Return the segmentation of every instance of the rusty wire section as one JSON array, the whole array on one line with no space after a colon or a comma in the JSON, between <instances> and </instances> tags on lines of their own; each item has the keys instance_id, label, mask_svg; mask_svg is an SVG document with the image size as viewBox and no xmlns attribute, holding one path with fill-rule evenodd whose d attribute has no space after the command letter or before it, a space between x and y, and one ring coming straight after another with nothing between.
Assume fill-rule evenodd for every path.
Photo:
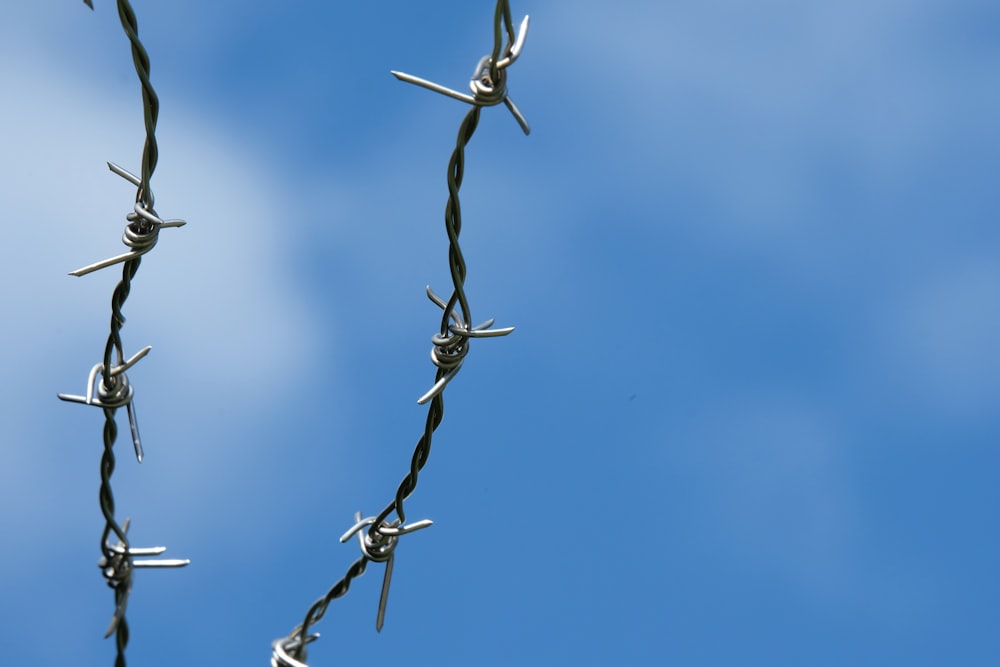
<instances>
[{"instance_id":1,"label":"rusty wire section","mask_svg":"<svg viewBox=\"0 0 1000 667\"><path fill-rule=\"evenodd\" d=\"M449 242L448 260L453 285L450 297L445 301L427 286L427 297L443 311L440 328L432 338L431 359L436 368L434 384L417 402L429 405L424 430L415 447L408 471L399 485L394 497L378 515L364 518L357 511L354 525L340 538L343 543L357 536L362 555L348 569L345 575L308 609L303 621L286 636L272 642L271 667L306 667L307 645L320 637L310 629L323 618L332 601L347 594L352 581L363 574L369 562L386 563L375 628L382 630L395 552L400 536L431 526L431 520L407 521L403 503L416 489L420 472L428 461L433 434L442 421L444 412L443 390L462 367L471 339L510 335L514 328L493 328L493 318L473 327L471 309L464 285L468 268L459 244L462 222L459 192L464 177L465 149L476 131L482 107L503 104L510 110L526 135L530 132L529 125L507 93L506 70L519 56L527 34L528 16L515 32L508 0L498 0L494 17L494 49L477 63L470 82L470 96L405 73L391 72L399 79L463 101L472 105L461 124L447 171L448 199L445 210L445 226Z\"/></svg>"},{"instance_id":2,"label":"rusty wire section","mask_svg":"<svg viewBox=\"0 0 1000 667\"><path fill-rule=\"evenodd\" d=\"M151 351L148 345L126 360L120 332L126 320L121 310L131 291L131 284L139 268L142 255L150 251L157 242L160 229L185 225L183 220L162 220L154 211L154 198L150 183L158 158L155 130L160 103L149 79L149 57L139 39L136 17L128 0L117 0L120 22L130 42L135 68L141 84L146 135L139 177L112 163L108 163L110 170L137 188L133 210L126 215L127 224L122 239L129 252L72 271L70 275L81 276L122 262L122 278L112 293L110 331L101 362L91 368L84 395L58 394L60 399L101 408L104 414L103 449L100 465L99 504L106 523L99 540L102 554L98 564L108 584L114 591L115 609L105 636L116 635L116 667L126 667L124 653L129 637L129 627L125 615L135 568L165 568L186 566L189 560L133 558L137 556L159 556L166 547L138 548L130 546L127 536L129 518L119 525L115 515L115 501L111 486L111 480L116 464L114 449L118 431L116 413L118 408L126 407L136 459L142 463L143 451L135 413L134 390L125 372ZM92 1L84 0L92 9Z\"/></svg>"}]
</instances>

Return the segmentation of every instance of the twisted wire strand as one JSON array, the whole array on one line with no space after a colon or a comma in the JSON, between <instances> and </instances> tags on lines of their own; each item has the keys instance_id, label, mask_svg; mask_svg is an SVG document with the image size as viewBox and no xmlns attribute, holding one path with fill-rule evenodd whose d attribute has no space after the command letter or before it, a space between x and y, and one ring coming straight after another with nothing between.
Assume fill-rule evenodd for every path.
<instances>
[{"instance_id":1,"label":"twisted wire strand","mask_svg":"<svg viewBox=\"0 0 1000 667\"><path fill-rule=\"evenodd\" d=\"M445 226L449 241L449 264L454 290L442 317L441 335L446 341L442 346L449 357L464 357L468 350L469 338L451 333L448 325L456 304L460 304L465 323L471 323L471 308L464 290L467 268L459 243L462 222L459 192L464 176L465 149L475 132L480 118L481 107L473 105L460 126L456 146L450 158L447 177L449 196L445 209ZM406 519L403 503L416 489L419 473L429 458L433 434L443 419L444 411L443 393L439 393L431 400L423 434L416 444L411 460L410 469L399 485L394 500L387 505L377 517L370 530L371 537L394 511L402 524ZM439 365L435 377L439 382L449 371L449 367Z\"/></svg>"},{"instance_id":2,"label":"twisted wire strand","mask_svg":"<svg viewBox=\"0 0 1000 667\"><path fill-rule=\"evenodd\" d=\"M102 563L118 562L109 544L109 538L113 532L126 554L130 547L125 529L115 519L115 504L111 481L116 464L114 449L118 431L115 417L117 408L104 408L105 422L103 432L104 451L101 460L101 481L99 495L100 507L105 520L105 526L101 537ZM110 372L112 351L117 351L118 366L125 363L120 333L125 321L122 308L131 290L131 281L139 267L140 257L125 263L123 267L123 276L113 292L110 332L105 349L102 382L104 389L109 392L114 392L120 383L126 382L124 374L114 375ZM112 624L116 637L116 652L115 667L125 667L126 663L124 654L129 640L129 629L124 614L119 617L116 611L117 623L113 619ZM115 610L123 608L131 587L131 581L122 581L117 578L108 578L109 584L115 589ZM130 578L131 572L118 573L117 568L111 573Z\"/></svg>"},{"instance_id":3,"label":"twisted wire strand","mask_svg":"<svg viewBox=\"0 0 1000 667\"><path fill-rule=\"evenodd\" d=\"M127 530L128 520L122 526L115 518L115 502L111 482L116 465L114 448L118 433L116 418L117 407L130 404L131 396L127 378L124 372L125 358L120 332L126 321L122 311L131 290L131 283L140 266L141 256L137 254L124 262L121 279L113 291L111 302L110 330L104 350L100 390L105 420L103 430L103 451L100 463L99 503L105 523L101 536L101 567L108 584L114 589L116 610L107 634L115 633L116 654L115 667L126 667L125 652L129 639L129 627L124 614L132 583L132 566ZM123 237L124 243L137 253L146 252L154 245L161 222L153 211L154 199L150 181L158 160L158 150L155 133L160 103L149 79L149 57L139 38L136 16L128 0L116 0L120 22L131 44L132 57L142 89L143 111L146 136L142 156L142 170L136 194L136 212L128 216L129 223ZM112 534L117 540L117 546L111 547ZM91 0L84 1L93 9Z\"/></svg>"},{"instance_id":4,"label":"twisted wire strand","mask_svg":"<svg viewBox=\"0 0 1000 667\"><path fill-rule=\"evenodd\" d=\"M464 356L468 350L468 338L451 332L448 326L455 304L460 302L465 323L471 322L471 309L464 291L464 285L467 269L459 243L461 228L461 212L459 192L464 176L464 150L474 134L479 122L481 108L475 105L467 114L460 127L456 146L449 161L448 174L449 197L445 211L445 223L449 241L449 261L454 289L442 320L441 337L447 340L444 346L448 355ZM444 414L443 392L434 396L429 405L424 431L417 443L411 458L410 469L399 485L394 498L375 519L369 530L369 536L373 543L380 544L385 538L377 532L381 527L405 523L406 519L403 503L416 489L419 473L428 461L434 432L442 422ZM327 593L310 607L302 623L289 634L290 657L304 663L310 628L321 620L332 602L348 592L351 581L364 573L368 560L375 560L367 552L351 565L346 575L332 586ZM436 381L441 381L449 371L448 364L439 364L435 376ZM285 667L282 660L276 657L271 662L276 667ZM395 511L398 521L388 523L388 516Z\"/></svg>"},{"instance_id":5,"label":"twisted wire strand","mask_svg":"<svg viewBox=\"0 0 1000 667\"><path fill-rule=\"evenodd\" d=\"M141 184L136 196L136 201L144 203L146 210L154 209L154 196L149 183L158 161L158 147L155 136L155 131L159 110L159 100L150 80L150 63L148 55L138 36L138 27L135 14L128 0L117 0L117 9L122 26L130 42L136 72L141 83L146 135L142 158L141 177ZM140 219L137 223L143 231L148 231L147 223Z\"/></svg>"},{"instance_id":6,"label":"twisted wire strand","mask_svg":"<svg viewBox=\"0 0 1000 667\"><path fill-rule=\"evenodd\" d=\"M118 623L116 635L116 657L114 667L126 667L125 652L129 639L129 628L126 620L123 616ZM124 594L116 592L116 598ZM116 599L116 604L121 602Z\"/></svg>"},{"instance_id":7,"label":"twisted wire strand","mask_svg":"<svg viewBox=\"0 0 1000 667\"><path fill-rule=\"evenodd\" d=\"M490 67L489 71L492 81L498 81L498 65L503 44L502 28L506 30L508 44L511 45L515 42L515 33L511 11L509 5L509 0L498 0L495 11L494 20L494 47L491 54Z\"/></svg>"},{"instance_id":8,"label":"twisted wire strand","mask_svg":"<svg viewBox=\"0 0 1000 667\"><path fill-rule=\"evenodd\" d=\"M116 461L113 448L117 437L117 427L115 419L116 408L104 408L105 420L103 432L104 448L101 460L101 483L99 493L100 507L105 520L105 525L101 537L102 565L107 566L116 562L114 553L109 546L109 540L111 533L115 534L126 553L129 548L126 532L115 518L115 503L111 485L111 479L116 465ZM119 618L117 611L108 632L114 630L116 637L116 652L115 667L126 667L124 654L129 640L129 628L123 613ZM116 611L124 604L131 582L120 579L130 576L130 572L120 572L114 567L109 573L106 569L104 573L109 585L114 589Z\"/></svg>"},{"instance_id":9,"label":"twisted wire strand","mask_svg":"<svg viewBox=\"0 0 1000 667\"><path fill-rule=\"evenodd\" d=\"M467 266L459 241L462 228L460 193L465 167L465 150L478 127L482 106L477 101L468 112L460 125L455 147L449 161L447 174L448 198L445 208L445 227L449 242L448 259L453 289L447 303L428 290L428 297L443 309L439 335L433 336L432 360L437 368L423 433L414 447L408 471L398 486L394 497L375 518L364 521L370 524L366 538L361 541L363 555L351 565L346 575L334 584L327 593L310 607L302 623L285 638L274 641L271 667L305 667L306 645L319 636L309 634L311 628L323 618L332 601L346 594L352 580L362 575L369 561L382 562L388 561L378 626L381 621L396 536L406 522L404 502L416 490L420 472L429 460L433 436L444 417L443 387L459 368L468 351L470 339L492 325L492 320L477 327L472 326L471 308L465 289ZM496 67L502 55L511 56L516 37L508 0L498 0L494 17L494 48L488 64L489 82L496 100L482 98L482 104L494 104L505 98L503 69ZM498 331L491 335L505 335ZM504 48L504 32L507 40ZM396 519L389 518L395 512Z\"/></svg>"},{"instance_id":10,"label":"twisted wire strand","mask_svg":"<svg viewBox=\"0 0 1000 667\"><path fill-rule=\"evenodd\" d=\"M104 354L104 371L102 375L102 382L106 391L113 391L121 380L109 371L113 368L112 355L116 352L117 366L121 366L124 362L124 353L120 332L126 321L122 311L124 304L131 292L131 282L137 272L141 262L141 257L137 257L124 263L122 277L113 292L111 302L110 332L106 344Z\"/></svg>"},{"instance_id":11,"label":"twisted wire strand","mask_svg":"<svg viewBox=\"0 0 1000 667\"><path fill-rule=\"evenodd\" d=\"M135 69L141 82L146 135L142 159L141 184L136 193L136 200L149 210L153 210L154 196L149 183L159 158L155 130L159 108L159 100L149 79L149 57L138 36L138 28L136 16L128 0L118 0L117 5L120 21L130 42ZM115 517L114 498L110 481L115 467L114 445L117 437L116 408L104 408L105 424L103 432L104 448L101 464L101 484L99 496L101 508L106 524L101 536L101 548L106 562L113 562L115 554L110 550L109 539L111 532L117 537L126 554L130 548L126 533ZM111 306L110 333L105 347L102 383L106 391L113 392L119 383L125 381L123 375L115 376L110 371L112 354L117 353L118 366L124 363L124 352L120 332L126 321L122 310L131 290L131 282L139 269L141 256L124 262L121 279L112 295ZM116 651L115 667L126 667L125 652L130 634L126 618L123 612L114 625ZM131 588L131 581L114 584L116 610L124 607ZM142 216L136 216L129 226L132 232L140 235L155 232ZM131 572L126 572L124 576L131 578Z\"/></svg>"},{"instance_id":12,"label":"twisted wire strand","mask_svg":"<svg viewBox=\"0 0 1000 667\"><path fill-rule=\"evenodd\" d=\"M101 538L101 550L106 559L110 559L115 555L108 544L112 532L127 549L128 542L125 530L115 521L115 501L111 486L111 479L116 466L116 460L113 447L117 437L117 425L115 419L116 408L104 408L105 422L103 430L104 448L100 463L101 483L99 491L99 500L101 510L106 522Z\"/></svg>"},{"instance_id":13,"label":"twisted wire strand","mask_svg":"<svg viewBox=\"0 0 1000 667\"><path fill-rule=\"evenodd\" d=\"M326 594L315 602L308 610L302 623L290 632L288 638L292 640L286 643L292 647L290 654L293 659L304 662L306 658L306 646L309 641L309 629L323 618L333 600L342 597L348 592L351 582L365 572L369 558L364 554L350 566L344 576L330 588ZM272 660L273 667L283 667L278 663Z\"/></svg>"}]
</instances>

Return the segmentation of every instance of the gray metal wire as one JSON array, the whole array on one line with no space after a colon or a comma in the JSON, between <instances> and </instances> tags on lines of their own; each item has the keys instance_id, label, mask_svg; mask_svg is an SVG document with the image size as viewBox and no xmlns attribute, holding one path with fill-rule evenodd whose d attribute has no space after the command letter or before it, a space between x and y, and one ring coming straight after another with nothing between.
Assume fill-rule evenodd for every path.
<instances>
[{"instance_id":1,"label":"gray metal wire","mask_svg":"<svg viewBox=\"0 0 1000 667\"><path fill-rule=\"evenodd\" d=\"M99 503L105 522L100 545L102 556L99 563L102 573L115 595L115 610L105 636L116 635L116 667L126 667L124 654L129 638L129 628L125 615L135 567L183 567L189 560L153 559L136 560L135 556L156 556L165 552L165 547L139 548L131 547L127 537L129 518L119 525L115 515L115 502L111 482L116 465L114 448L118 432L116 413L121 406L127 409L131 434L137 460L142 463L143 451L136 418L133 389L125 372L151 351L148 345L126 361L121 335L125 320L122 310L131 290L131 284L139 268L142 256L155 246L160 228L183 226L184 220L160 220L154 209L154 198L150 183L158 158L155 131L160 103L149 79L149 57L139 39L136 16L128 0L117 0L120 21L129 40L136 71L141 83L146 135L141 164L141 176L137 177L113 163L108 163L110 170L137 187L133 211L126 216L127 223L122 240L129 249L127 253L77 269L70 274L80 276L123 262L121 279L112 293L110 331L103 354L103 361L92 367L84 396L59 394L59 399L100 407L104 412L103 449L100 465ZM92 1L84 2L93 9Z\"/></svg>"},{"instance_id":2,"label":"gray metal wire","mask_svg":"<svg viewBox=\"0 0 1000 667\"><path fill-rule=\"evenodd\" d=\"M506 69L517 59L524 44L528 26L527 16L515 33L508 0L498 0L494 17L494 49L478 62L470 83L471 95L466 95L408 74L392 72L398 79L424 87L473 105L461 123L447 170L448 199L445 209L445 227L449 242L448 258L453 290L446 301L427 286L427 297L443 311L440 328L432 338L431 359L436 368L434 384L417 402L429 405L424 430L415 446L408 471L400 483L393 498L378 515L365 518L358 511L354 524L341 538L342 543L357 535L362 554L348 569L345 575L309 608L302 622L287 635L272 642L271 667L306 667L307 646L320 636L310 631L325 615L332 601L346 594L353 580L364 574L369 561L386 563L375 629L382 630L396 547L400 536L430 526L429 519L408 523L403 504L416 489L420 472L429 460L433 435L444 418L443 390L461 368L473 338L505 336L514 328L493 328L493 318L473 327L471 308L465 289L467 266L459 242L463 222L459 194L464 175L465 151L478 126L482 107L504 103L527 135L530 131L528 123L508 95L506 85Z\"/></svg>"}]
</instances>

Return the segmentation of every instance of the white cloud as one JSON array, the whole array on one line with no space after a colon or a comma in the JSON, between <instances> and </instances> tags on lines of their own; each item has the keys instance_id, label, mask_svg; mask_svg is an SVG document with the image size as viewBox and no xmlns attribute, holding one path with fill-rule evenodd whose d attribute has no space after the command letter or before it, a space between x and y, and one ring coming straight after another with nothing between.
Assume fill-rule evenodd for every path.
<instances>
[{"instance_id":1,"label":"white cloud","mask_svg":"<svg viewBox=\"0 0 1000 667\"><path fill-rule=\"evenodd\" d=\"M996 344L1000 337L1000 314L996 297L1000 292L1000 265L993 259L971 258L960 262L928 271L883 313L878 324L879 339L887 359L896 390L914 398L927 410L964 414L995 409L996 398L1000 393L1000 349Z\"/></svg>"},{"instance_id":2,"label":"white cloud","mask_svg":"<svg viewBox=\"0 0 1000 667\"><path fill-rule=\"evenodd\" d=\"M127 356L150 344L154 351L128 373L135 387L140 426L151 454L166 458L164 442L178 455L173 465L143 466L143 484L163 484L182 468L186 489L174 510L199 506L200 476L213 474L218 462L243 454L254 444L239 437L296 400L295 387L311 362L328 368L327 349L336 335L314 317L293 283L301 223L295 193L285 191L263 157L229 135L221 120L202 117L175 97L160 110L160 165L152 179L158 214L188 220L186 227L162 230L157 246L144 258L123 311L127 319L122 335ZM65 275L70 270L126 251L120 239L136 191L107 169L108 158L137 173L144 135L137 85L127 100L93 80L68 80L63 73L27 58L17 63L3 58L0 73L5 102L0 106L0 124L4 133L0 165L5 236L0 252L5 326L0 331L0 347L8 383L2 431L5 464L0 467L0 519L4 525L34 526L62 500L38 492L59 490L37 480L80 478L79 471L66 468L82 440L89 442L94 475L101 437L97 410L57 402L55 392L83 394L89 368L100 360L108 332L111 293L122 272L120 266L78 278ZM85 418L94 431L66 443L66 429ZM128 432L122 412L119 437L127 448ZM231 437L203 440L220 431ZM187 436L202 429L196 442Z\"/></svg>"}]
</instances>

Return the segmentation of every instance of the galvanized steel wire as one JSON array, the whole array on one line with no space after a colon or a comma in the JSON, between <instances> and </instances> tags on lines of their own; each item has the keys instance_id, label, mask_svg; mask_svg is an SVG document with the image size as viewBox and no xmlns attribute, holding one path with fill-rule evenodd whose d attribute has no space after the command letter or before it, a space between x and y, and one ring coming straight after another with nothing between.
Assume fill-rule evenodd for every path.
<instances>
[{"instance_id":1,"label":"galvanized steel wire","mask_svg":"<svg viewBox=\"0 0 1000 667\"><path fill-rule=\"evenodd\" d=\"M465 150L478 126L482 107L505 103L526 134L530 131L528 124L507 94L506 70L517 58L524 43L528 25L527 16L515 33L508 0L498 0L494 17L494 49L479 61L470 82L471 97L411 75L393 72L397 78L472 104L461 124L447 170L448 198L445 209L445 228L449 243L448 260L452 284L452 295L445 301L428 286L427 297L443 311L439 330L432 338L431 359L436 368L434 385L417 401L422 404L429 403L424 429L414 448L408 471L400 483L393 498L378 515L363 518L359 511L355 516L355 523L341 538L342 543L356 535L363 555L352 563L343 577L310 606L302 622L286 636L272 642L271 667L307 667L307 646L320 636L310 630L323 618L332 602L347 593L353 581L364 573L369 562L386 563L375 628L382 630L395 550L400 536L430 526L429 519L408 523L404 503L417 488L419 473L428 462L433 436L444 416L444 389L460 370L469 350L471 339L508 335L514 328L493 328L493 318L473 327L471 307L465 288L467 265L459 243L463 224L459 194L465 171Z\"/></svg>"},{"instance_id":2,"label":"galvanized steel wire","mask_svg":"<svg viewBox=\"0 0 1000 667\"><path fill-rule=\"evenodd\" d=\"M135 560L134 556L156 556L165 551L163 547L135 548L130 545L127 535L129 519L118 523L111 481L116 466L115 445L118 433L116 414L119 407L127 408L131 434L137 460L142 461L143 451L136 418L133 389L125 372L146 355L151 348L147 346L126 360L121 332L126 321L122 311L143 256L156 244L160 228L183 226L182 220L164 221L154 211L154 198L150 183L158 158L155 132L160 103L149 79L149 57L139 38L135 13L127 0L117 0L120 22L130 42L135 69L141 84L146 137L141 160L141 176L137 177L113 163L107 163L111 171L137 187L133 209L126 217L127 222L122 240L129 249L127 253L72 271L71 275L81 276L122 262L122 277L112 293L110 328L101 363L92 367L84 396L58 394L60 399L100 407L104 413L103 448L100 464L99 504L105 523L100 540L101 555L99 566L108 584L114 590L115 608L105 636L116 635L116 667L125 667L125 650L129 640L129 627L126 618L126 610L133 583L133 570L137 567L180 567L188 564L188 560L145 559Z\"/></svg>"},{"instance_id":3,"label":"galvanized steel wire","mask_svg":"<svg viewBox=\"0 0 1000 667\"><path fill-rule=\"evenodd\" d=\"M353 525L341 538L342 543L356 536L362 553L332 587L309 607L302 622L286 636L272 642L272 667L306 667L306 647L320 635L310 631L324 617L332 601L346 594L353 580L363 575L369 562L385 563L376 627L382 630L396 547L401 536L431 526L429 519L408 522L404 504L417 488L420 473L429 460L433 436L444 418L444 390L464 365L472 339L507 336L514 328L493 328L493 318L473 326L471 303L465 288L467 264L459 242L463 223L459 195L465 172L465 151L479 124L482 107L505 104L526 135L531 131L526 120L507 93L507 69L519 56L527 35L527 16L515 31L508 0L497 0L493 24L494 43L491 52L478 61L469 84L471 96L402 72L392 72L396 77L472 105L460 125L447 170L448 197L444 213L452 291L446 300L427 287L427 296L442 312L439 330L432 336L431 360L436 368L433 385L417 401L428 406L424 429L415 446L408 469L390 502L375 516L364 517L358 511ZM138 188L122 239L129 252L78 269L70 274L80 276L121 263L123 274L112 295L110 329L101 362L92 367L84 395L58 394L61 399L102 408L104 414L103 449L100 465L99 503L105 523L101 536L101 571L115 593L115 610L106 635L116 634L116 667L125 667L125 651L129 638L126 609L135 567L181 567L187 560L138 559L134 556L159 556L165 547L135 548L128 541L129 520L118 523L111 481L117 463L114 448L118 435L117 408L126 407L136 456L141 463L143 451L136 418L133 387L125 373L151 350L148 346L126 359L121 333L126 320L122 312L143 256L155 246L161 228L183 226L184 220L162 220L155 212L151 180L159 157L155 133L160 103L151 83L149 57L138 36L137 18L128 0L116 0L120 21L130 43L133 60L141 86L146 134L139 177L110 162L109 169ZM93 9L92 0L83 1Z\"/></svg>"}]
</instances>

